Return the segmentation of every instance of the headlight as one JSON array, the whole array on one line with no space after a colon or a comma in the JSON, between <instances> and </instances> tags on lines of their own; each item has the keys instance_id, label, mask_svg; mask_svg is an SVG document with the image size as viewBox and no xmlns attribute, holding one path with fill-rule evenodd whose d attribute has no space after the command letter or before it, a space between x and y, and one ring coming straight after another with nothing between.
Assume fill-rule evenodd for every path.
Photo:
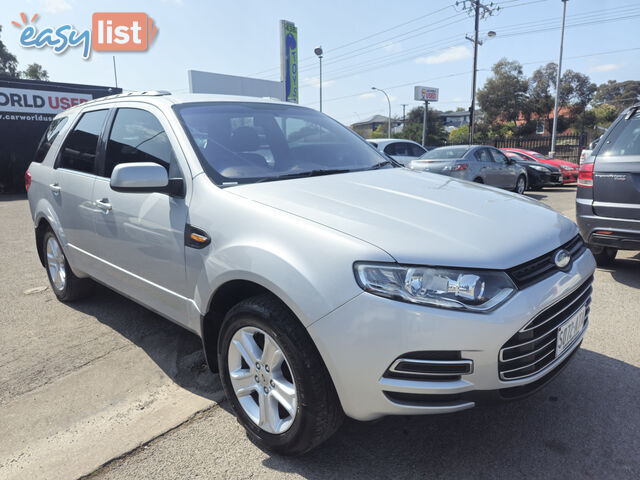
<instances>
[{"instance_id":1,"label":"headlight","mask_svg":"<svg viewBox=\"0 0 640 480\"><path fill-rule=\"evenodd\" d=\"M576 169L573 167L571 167L563 165L559 165L561 169L568 171L571 171Z\"/></svg>"},{"instance_id":2,"label":"headlight","mask_svg":"<svg viewBox=\"0 0 640 480\"><path fill-rule=\"evenodd\" d=\"M516 287L506 273L495 271L469 270L412 266L401 266L394 264L370 264L359 262L353 265L358 284L367 292L384 297L407 302L443 308L484 312L492 310L503 303L515 293Z\"/></svg>"},{"instance_id":3,"label":"headlight","mask_svg":"<svg viewBox=\"0 0 640 480\"><path fill-rule=\"evenodd\" d=\"M533 168L535 170L542 172L547 172L548 170L547 168L540 166L532 165L531 168Z\"/></svg>"}]
</instances>

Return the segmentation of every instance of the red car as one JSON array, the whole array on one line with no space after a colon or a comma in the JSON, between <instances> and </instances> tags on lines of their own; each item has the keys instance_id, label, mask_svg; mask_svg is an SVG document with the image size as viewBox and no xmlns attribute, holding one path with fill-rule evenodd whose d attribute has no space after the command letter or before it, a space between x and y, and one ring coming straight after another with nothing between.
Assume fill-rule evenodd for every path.
<instances>
[{"instance_id":1,"label":"red car","mask_svg":"<svg viewBox=\"0 0 640 480\"><path fill-rule=\"evenodd\" d=\"M526 157L530 160L553 165L561 169L564 184L577 182L579 166L574 163L549 157L550 156L543 155L534 151L524 149L508 148L501 149L506 152L515 152Z\"/></svg>"}]
</instances>

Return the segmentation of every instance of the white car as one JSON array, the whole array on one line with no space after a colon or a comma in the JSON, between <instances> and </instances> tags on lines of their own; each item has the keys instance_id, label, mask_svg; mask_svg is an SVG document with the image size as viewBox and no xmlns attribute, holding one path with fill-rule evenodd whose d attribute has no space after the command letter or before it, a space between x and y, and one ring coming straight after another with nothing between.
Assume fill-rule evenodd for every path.
<instances>
[{"instance_id":1,"label":"white car","mask_svg":"<svg viewBox=\"0 0 640 480\"><path fill-rule=\"evenodd\" d=\"M399 168L351 131L322 113L298 105L251 98L145 92L91 100L55 116L25 177L38 252L54 292L61 301L73 301L90 292L93 278L200 336L209 367L218 373L237 418L253 441L276 452L298 455L318 445L338 428L344 415L363 421L385 416L450 413L468 409L490 396L509 400L532 392L559 372L578 348L587 328L594 261L571 220L539 203L518 195L449 177Z\"/></svg>"},{"instance_id":2,"label":"white car","mask_svg":"<svg viewBox=\"0 0 640 480\"><path fill-rule=\"evenodd\" d=\"M427 152L427 150L419 144L411 140L399 139L368 139L367 141L378 150L384 153L403 165L406 166L413 160L417 159Z\"/></svg>"}]
</instances>

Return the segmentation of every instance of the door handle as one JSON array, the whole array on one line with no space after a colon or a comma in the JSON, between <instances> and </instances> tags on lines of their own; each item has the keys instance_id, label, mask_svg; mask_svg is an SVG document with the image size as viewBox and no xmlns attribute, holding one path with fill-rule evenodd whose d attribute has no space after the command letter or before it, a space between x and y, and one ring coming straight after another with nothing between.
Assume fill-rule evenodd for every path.
<instances>
[{"instance_id":1,"label":"door handle","mask_svg":"<svg viewBox=\"0 0 640 480\"><path fill-rule=\"evenodd\" d=\"M54 195L58 195L60 193L61 189L61 188L58 183L54 183L49 185L50 189Z\"/></svg>"},{"instance_id":2,"label":"door handle","mask_svg":"<svg viewBox=\"0 0 640 480\"><path fill-rule=\"evenodd\" d=\"M95 203L102 210L106 213L108 213L112 210L112 206L109 202L107 198L102 198L104 199L97 199Z\"/></svg>"}]
</instances>

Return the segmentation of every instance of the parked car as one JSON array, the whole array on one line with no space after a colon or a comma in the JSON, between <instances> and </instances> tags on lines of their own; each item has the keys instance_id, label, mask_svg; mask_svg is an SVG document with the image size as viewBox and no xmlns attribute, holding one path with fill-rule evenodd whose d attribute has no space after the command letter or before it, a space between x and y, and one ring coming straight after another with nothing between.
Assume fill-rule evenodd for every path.
<instances>
[{"instance_id":1,"label":"parked car","mask_svg":"<svg viewBox=\"0 0 640 480\"><path fill-rule=\"evenodd\" d=\"M576 203L577 220L582 236L588 244L599 265L605 266L613 262L618 250L640 250L640 102L623 112L607 131L592 153L580 167Z\"/></svg>"},{"instance_id":2,"label":"parked car","mask_svg":"<svg viewBox=\"0 0 640 480\"><path fill-rule=\"evenodd\" d=\"M591 142L589 144L586 149L583 149L580 156L580 160L579 161L580 165L584 163L585 161L591 154L595 148L602 136L599 136Z\"/></svg>"},{"instance_id":3,"label":"parked car","mask_svg":"<svg viewBox=\"0 0 640 480\"><path fill-rule=\"evenodd\" d=\"M546 186L559 186L563 185L562 178L562 169L549 164L543 164L539 162L532 161L523 155L512 151L504 151L505 155L515 161L526 169L528 181L528 188L531 190L540 190Z\"/></svg>"},{"instance_id":4,"label":"parked car","mask_svg":"<svg viewBox=\"0 0 640 480\"><path fill-rule=\"evenodd\" d=\"M502 151L509 151L519 153L531 160L534 161L555 166L562 170L563 178L563 184L572 183L577 182L578 170L578 165L562 160L553 158L530 150L510 148L506 148Z\"/></svg>"},{"instance_id":5,"label":"parked car","mask_svg":"<svg viewBox=\"0 0 640 480\"><path fill-rule=\"evenodd\" d=\"M238 420L256 444L284 454L302 454L331 436L346 415L361 421L383 416L449 413L468 409L488 398L512 399L531 393L556 375L578 349L587 327L594 261L570 219L527 198L451 178L399 168L347 128L318 111L290 103L251 98L145 92L105 98L73 107L56 117L25 177L38 254L57 298L67 303L89 293L92 278L201 336L208 366L217 373Z\"/></svg>"},{"instance_id":6,"label":"parked car","mask_svg":"<svg viewBox=\"0 0 640 480\"><path fill-rule=\"evenodd\" d=\"M453 146L439 147L428 152L417 160L412 161L409 165L410 169L442 174L465 180L481 183L514 191L520 194L524 193L527 187L527 173L525 169L496 148L488 146L473 146L459 145Z\"/></svg>"},{"instance_id":7,"label":"parked car","mask_svg":"<svg viewBox=\"0 0 640 480\"><path fill-rule=\"evenodd\" d=\"M407 165L410 161L418 158L428 151L419 144L411 140L397 139L368 139L367 141L378 150L384 153L403 165Z\"/></svg>"}]
</instances>

